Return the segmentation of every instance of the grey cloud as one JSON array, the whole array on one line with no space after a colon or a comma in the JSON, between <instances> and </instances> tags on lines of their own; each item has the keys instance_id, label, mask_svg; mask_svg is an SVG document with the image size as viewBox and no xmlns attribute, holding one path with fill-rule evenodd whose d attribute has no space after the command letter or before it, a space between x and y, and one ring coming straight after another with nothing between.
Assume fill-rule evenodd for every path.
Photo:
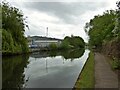
<instances>
[{"instance_id":1,"label":"grey cloud","mask_svg":"<svg viewBox=\"0 0 120 90\"><path fill-rule=\"evenodd\" d=\"M106 2L100 2L102 3L96 2L74 2L70 3L60 2L24 2L24 6L25 8L29 8L29 11L30 9L32 14L32 10L34 10L46 13L49 15L53 15L53 16L55 15L56 16L61 20L66 23L73 24L75 23L74 18L79 16L83 14L88 11L94 11L96 10L104 7L107 6Z\"/></svg>"}]
</instances>

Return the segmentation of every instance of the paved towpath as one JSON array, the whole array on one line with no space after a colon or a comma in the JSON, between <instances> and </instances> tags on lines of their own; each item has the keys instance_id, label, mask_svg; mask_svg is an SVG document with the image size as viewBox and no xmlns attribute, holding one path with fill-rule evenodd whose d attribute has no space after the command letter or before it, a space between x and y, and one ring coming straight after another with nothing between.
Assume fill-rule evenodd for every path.
<instances>
[{"instance_id":1,"label":"paved towpath","mask_svg":"<svg viewBox=\"0 0 120 90\"><path fill-rule=\"evenodd\" d=\"M112 70L108 62L107 61L106 57L103 55L99 53L95 53L95 88L118 88L118 75L114 72Z\"/></svg>"}]
</instances>

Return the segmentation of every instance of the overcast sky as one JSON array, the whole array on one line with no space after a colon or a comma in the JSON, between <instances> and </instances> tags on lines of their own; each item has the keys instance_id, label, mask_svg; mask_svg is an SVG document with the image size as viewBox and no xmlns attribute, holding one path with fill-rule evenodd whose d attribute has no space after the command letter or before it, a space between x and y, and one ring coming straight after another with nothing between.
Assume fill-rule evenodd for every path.
<instances>
[{"instance_id":1,"label":"overcast sky","mask_svg":"<svg viewBox=\"0 0 120 90\"><path fill-rule=\"evenodd\" d=\"M44 0L44 2L41 0L33 1L27 0L21 1L23 0L19 0L16 2L10 2L10 4L16 7L17 7L23 11L24 15L28 17L27 20L30 30L28 30L26 29L25 33L26 37L28 35L46 36L46 27L48 27L48 37L51 37L63 39L66 36L71 36L71 34L75 36L81 36L86 42L88 38L84 31L84 27L86 22L90 22L88 21L93 18L96 15L101 14L106 10L115 9L116 7L116 1L118 0L95 0L97 1L89 0L70 0L58 1L53 0L50 2L49 2L46 0ZM8 1L10 0L6 0Z\"/></svg>"}]
</instances>

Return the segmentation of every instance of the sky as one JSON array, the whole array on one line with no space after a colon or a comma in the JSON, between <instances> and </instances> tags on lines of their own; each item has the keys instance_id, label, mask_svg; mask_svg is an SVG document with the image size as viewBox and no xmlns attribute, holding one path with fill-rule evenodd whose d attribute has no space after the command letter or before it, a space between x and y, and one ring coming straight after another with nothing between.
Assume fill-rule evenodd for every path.
<instances>
[{"instance_id":1,"label":"sky","mask_svg":"<svg viewBox=\"0 0 120 90\"><path fill-rule=\"evenodd\" d=\"M11 5L16 7L20 9L23 13L26 18L27 16L27 19L26 20L29 26L29 30L27 29L26 28L25 35L25 36L29 36L27 35L33 36L37 35L38 36L44 36L56 38L62 39L66 36L72 36L70 35L78 36L82 37L85 41L86 42L88 41L88 37L84 31L85 22L86 23L90 21L90 19L94 18L94 16L99 14L102 15L104 11L112 9L116 9L116 4L117 0L94 0L96 1L90 0L52 0L19 0L15 1L7 0ZM47 28L48 26L48 30L47 32ZM48 32L48 36L47 34Z\"/></svg>"}]
</instances>

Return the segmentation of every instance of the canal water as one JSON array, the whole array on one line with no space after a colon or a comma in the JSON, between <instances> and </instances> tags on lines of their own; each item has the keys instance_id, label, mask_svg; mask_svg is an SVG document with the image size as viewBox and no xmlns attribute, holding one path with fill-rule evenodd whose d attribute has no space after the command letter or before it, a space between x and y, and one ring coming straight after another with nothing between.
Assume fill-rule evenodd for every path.
<instances>
[{"instance_id":1,"label":"canal water","mask_svg":"<svg viewBox=\"0 0 120 90\"><path fill-rule=\"evenodd\" d=\"M63 51L41 52L37 52L33 53L30 55L24 55L8 57L3 57L2 64L2 88L73 88L78 77L86 61L89 56L89 52L90 52L88 49L84 50L85 49L81 49L79 50Z\"/></svg>"}]
</instances>

